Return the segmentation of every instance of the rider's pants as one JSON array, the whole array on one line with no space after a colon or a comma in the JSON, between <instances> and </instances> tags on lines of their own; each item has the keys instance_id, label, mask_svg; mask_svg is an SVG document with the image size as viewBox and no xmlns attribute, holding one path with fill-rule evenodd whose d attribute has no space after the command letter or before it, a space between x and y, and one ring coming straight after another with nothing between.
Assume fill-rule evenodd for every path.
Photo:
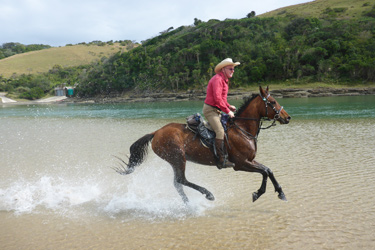
<instances>
[{"instance_id":1,"label":"rider's pants","mask_svg":"<svg viewBox=\"0 0 375 250\"><path fill-rule=\"evenodd\" d=\"M214 131L215 131L216 135L216 139L224 139L224 129L221 123L221 111L218 109L209 105L205 104L204 103L203 110L203 114Z\"/></svg>"}]
</instances>

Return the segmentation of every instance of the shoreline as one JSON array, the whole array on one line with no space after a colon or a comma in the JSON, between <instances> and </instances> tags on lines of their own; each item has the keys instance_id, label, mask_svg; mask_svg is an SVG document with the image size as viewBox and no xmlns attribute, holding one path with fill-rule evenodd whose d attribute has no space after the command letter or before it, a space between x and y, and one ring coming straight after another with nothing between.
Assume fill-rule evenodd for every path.
<instances>
[{"instance_id":1,"label":"shoreline","mask_svg":"<svg viewBox=\"0 0 375 250\"><path fill-rule=\"evenodd\" d=\"M65 104L72 103L95 103L99 104L108 103L123 103L146 102L172 102L196 100L204 100L206 95L205 91L190 90L192 91L181 92L141 93L128 92L121 96L120 95L114 96L99 96L87 98L73 97L69 98L61 97L52 97L31 101L4 102L0 102L3 105L19 105L42 104L51 104L49 103L57 104L61 103ZM319 97L344 96L375 95L375 87L343 87L339 88L323 87L319 87L315 88L290 88L270 90L271 95L276 99L285 98L306 98ZM237 100L245 98L258 93L258 90L232 89L234 90L229 90L228 96L228 100Z\"/></svg>"},{"instance_id":2,"label":"shoreline","mask_svg":"<svg viewBox=\"0 0 375 250\"><path fill-rule=\"evenodd\" d=\"M77 98L79 97L68 98L62 101L64 103L122 103L145 102L172 102L196 100L204 100L206 96L206 91L185 91L187 92L171 93L143 93L139 94L133 93L128 93L122 96L107 96L87 98ZM375 95L375 87L351 87L335 88L319 87L317 88L291 88L270 90L271 95L276 99L285 98L306 98L319 97L344 96ZM258 90L254 91L249 91L238 89L229 90L228 96L228 100L234 100L243 99L259 92Z\"/></svg>"}]
</instances>

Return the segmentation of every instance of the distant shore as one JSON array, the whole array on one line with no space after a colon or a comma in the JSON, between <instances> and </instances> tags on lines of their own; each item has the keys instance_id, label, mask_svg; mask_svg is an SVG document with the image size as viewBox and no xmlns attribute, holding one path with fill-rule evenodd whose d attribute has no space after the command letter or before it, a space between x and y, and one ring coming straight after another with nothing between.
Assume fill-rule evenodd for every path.
<instances>
[{"instance_id":1,"label":"distant shore","mask_svg":"<svg viewBox=\"0 0 375 250\"><path fill-rule=\"evenodd\" d=\"M121 103L144 102L173 102L195 100L204 100L206 95L205 91L199 91L193 90L191 91L174 93L170 92L152 93L136 93L132 92L126 93L120 96L100 96L85 98L74 97L70 98L60 97L53 97L32 101L24 101L10 102L8 99L1 104L15 105L30 104L67 103ZM321 87L315 88L289 88L270 90L272 96L277 99L280 98L306 98L317 97L340 96L350 96L371 95L375 95L375 87L343 87L339 88ZM258 93L258 90L253 90L236 89L228 91L228 100L239 100Z\"/></svg>"},{"instance_id":2,"label":"distant shore","mask_svg":"<svg viewBox=\"0 0 375 250\"><path fill-rule=\"evenodd\" d=\"M143 93L139 94L135 93L129 93L122 96L106 96L87 98L80 98L74 97L63 100L64 103L118 103L141 102L171 102L195 100L204 100L206 95L205 91L186 91L188 92L168 93ZM371 95L375 95L375 87L341 88L326 88L321 87L317 88L310 88L312 89L298 88L282 89L270 90L271 94L274 98L301 98L337 96L348 96ZM258 93L258 91L248 91L237 89L228 91L228 100L236 100L246 98L254 93Z\"/></svg>"}]
</instances>

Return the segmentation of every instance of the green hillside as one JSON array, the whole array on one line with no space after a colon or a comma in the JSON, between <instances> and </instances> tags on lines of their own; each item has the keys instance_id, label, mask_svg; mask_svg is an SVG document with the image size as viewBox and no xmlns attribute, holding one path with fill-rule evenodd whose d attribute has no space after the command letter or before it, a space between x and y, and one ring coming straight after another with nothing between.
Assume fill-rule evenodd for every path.
<instances>
[{"instance_id":1,"label":"green hillside","mask_svg":"<svg viewBox=\"0 0 375 250\"><path fill-rule=\"evenodd\" d=\"M356 18L360 18L366 12L370 11L375 2L374 0L317 0L310 2L291 6L282 8L262 14L260 17L283 17L290 16L288 17L297 16L307 17L326 18L349 19Z\"/></svg>"},{"instance_id":2,"label":"green hillside","mask_svg":"<svg viewBox=\"0 0 375 250\"><path fill-rule=\"evenodd\" d=\"M81 81L77 90L82 95L92 95L116 93L131 89L142 91L174 91L190 89L204 89L213 72L214 66L228 56L241 63L231 81L232 87L244 87L257 85L264 82L271 83L289 82L295 85L318 82L334 84L363 84L375 82L375 1L359 1L321 0L285 8L257 17L250 17L241 19L211 20L205 23L195 19L195 26L183 26L146 41L140 47L121 55L117 54L99 68L89 71L85 80ZM345 12L358 14L344 16ZM305 13L310 9L312 14Z\"/></svg>"},{"instance_id":3,"label":"green hillside","mask_svg":"<svg viewBox=\"0 0 375 250\"><path fill-rule=\"evenodd\" d=\"M126 49L126 46L121 46L118 42L117 44L100 46L96 45L78 45L61 47L57 47L36 51L19 54L0 60L0 74L4 77L9 77L15 74L21 75L22 74L32 74L48 72L51 69L56 65L63 67L69 67L89 64L95 61L99 61L104 57L109 57L120 51L125 53Z\"/></svg>"}]
</instances>

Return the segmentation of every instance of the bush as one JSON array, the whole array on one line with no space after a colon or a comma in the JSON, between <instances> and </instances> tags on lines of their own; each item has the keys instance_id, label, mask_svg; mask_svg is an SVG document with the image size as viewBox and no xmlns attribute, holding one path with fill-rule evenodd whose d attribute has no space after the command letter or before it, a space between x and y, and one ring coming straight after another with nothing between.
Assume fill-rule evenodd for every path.
<instances>
[{"instance_id":1,"label":"bush","mask_svg":"<svg viewBox=\"0 0 375 250\"><path fill-rule=\"evenodd\" d=\"M31 89L29 90L31 91L25 92L19 95L20 98L31 100L39 99L43 97L44 95L44 94L43 90L39 87L35 87Z\"/></svg>"},{"instance_id":2,"label":"bush","mask_svg":"<svg viewBox=\"0 0 375 250\"><path fill-rule=\"evenodd\" d=\"M370 17L375 18L375 4L372 9L369 11L364 13L364 15Z\"/></svg>"},{"instance_id":3,"label":"bush","mask_svg":"<svg viewBox=\"0 0 375 250\"><path fill-rule=\"evenodd\" d=\"M20 93L20 94L25 93L30 91L30 88L21 86L19 88L18 86L15 90L15 92Z\"/></svg>"},{"instance_id":4,"label":"bush","mask_svg":"<svg viewBox=\"0 0 375 250\"><path fill-rule=\"evenodd\" d=\"M5 91L6 89L6 84L4 82L0 82L0 91Z\"/></svg>"}]
</instances>

